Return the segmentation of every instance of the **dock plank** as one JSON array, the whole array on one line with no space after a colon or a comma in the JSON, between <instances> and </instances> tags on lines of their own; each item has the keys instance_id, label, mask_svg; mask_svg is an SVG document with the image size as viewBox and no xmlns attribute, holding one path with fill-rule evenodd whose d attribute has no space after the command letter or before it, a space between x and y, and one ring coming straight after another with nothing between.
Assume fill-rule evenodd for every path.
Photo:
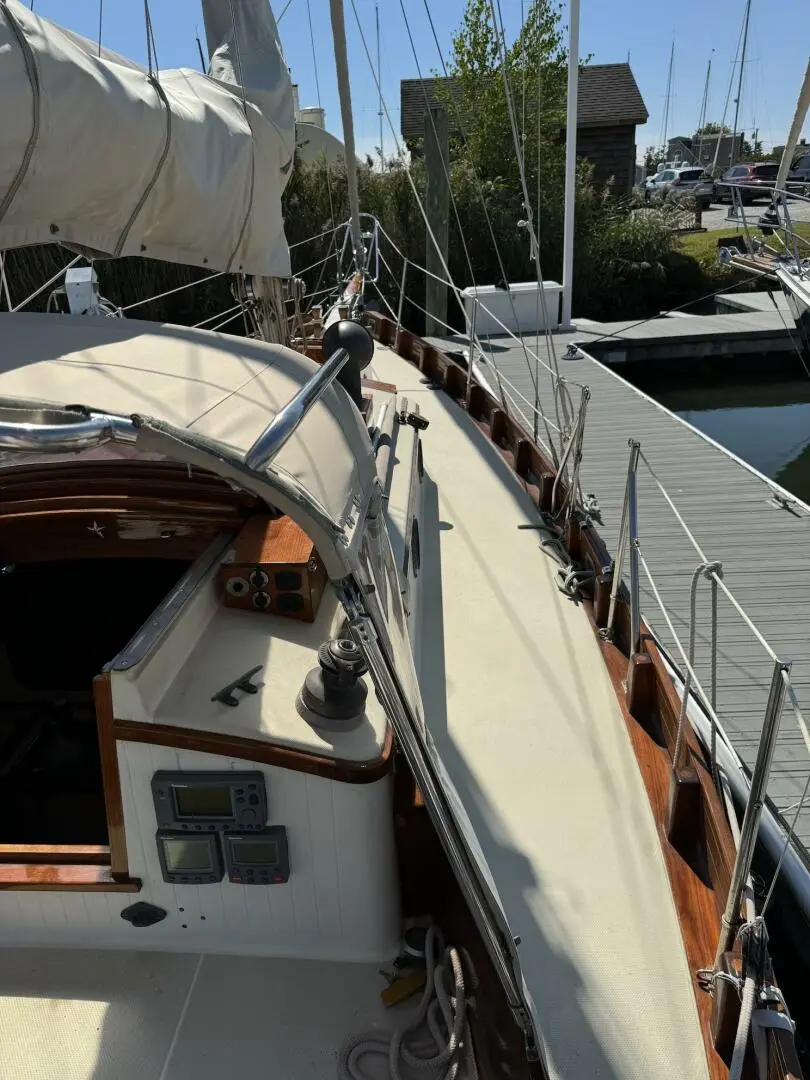
<instances>
[{"instance_id":1,"label":"dock plank","mask_svg":"<svg viewBox=\"0 0 810 1080\"><path fill-rule=\"evenodd\" d=\"M709 559L721 560L726 583L778 655L793 659L792 679L801 704L810 706L810 507L796 499L789 510L773 502L774 484L588 355L562 359L569 340L586 338L580 329L573 335L553 335L561 375L568 379L575 399L577 383L588 385L591 391L583 449L582 488L598 497L601 533L612 550L617 542L628 458L628 437L636 439ZM736 750L749 769L753 766L771 678L772 662L722 593L718 604L718 714ZM688 644L691 576L700 559L641 462L638 479L640 545L682 644ZM779 811L785 812L801 798L810 761L789 709L783 717L768 793ZM513 387L531 401L534 397L533 371L527 366L523 348L510 338L492 338L484 372L497 392L492 361ZM701 581L697 599L696 670L706 691L710 685L710 586ZM674 655L678 653L645 578L641 588L643 614ZM541 368L538 397L548 418L555 417L550 374ZM800 814L796 836L807 851L810 846L810 805ZM703 334L714 320L763 321L763 312L700 319ZM512 404L532 430L529 409L516 396ZM667 320L672 334L691 330L690 321ZM525 342L534 348L533 334ZM541 359L547 356L541 339Z\"/></svg>"}]
</instances>

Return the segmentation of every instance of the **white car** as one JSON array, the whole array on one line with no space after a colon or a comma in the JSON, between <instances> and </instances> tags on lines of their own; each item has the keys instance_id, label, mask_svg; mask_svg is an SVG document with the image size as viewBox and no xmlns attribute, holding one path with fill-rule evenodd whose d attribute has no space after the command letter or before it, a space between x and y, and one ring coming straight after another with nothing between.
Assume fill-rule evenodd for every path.
<instances>
[{"instance_id":1,"label":"white car","mask_svg":"<svg viewBox=\"0 0 810 1080\"><path fill-rule=\"evenodd\" d=\"M662 199L677 198L687 194L693 193L695 188L707 178L703 167L687 166L665 168L646 179L645 186L645 195L648 200L654 196Z\"/></svg>"}]
</instances>

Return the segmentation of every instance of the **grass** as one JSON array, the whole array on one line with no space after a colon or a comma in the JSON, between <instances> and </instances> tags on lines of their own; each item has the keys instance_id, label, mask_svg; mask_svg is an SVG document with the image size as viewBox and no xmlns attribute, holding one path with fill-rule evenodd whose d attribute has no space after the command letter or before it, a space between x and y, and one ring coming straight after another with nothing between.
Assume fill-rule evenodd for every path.
<instances>
[{"instance_id":1,"label":"grass","mask_svg":"<svg viewBox=\"0 0 810 1080\"><path fill-rule=\"evenodd\" d=\"M717 241L724 236L743 234L741 223L728 222L724 229L711 230L703 233L693 233L682 236L679 241L680 249L683 254L693 258L705 267L707 262L717 262ZM794 224L795 233L810 242L810 222L798 222ZM805 255L810 254L810 248L806 245L800 245L800 251ZM752 229L752 233L755 237L760 235L758 230ZM773 247L779 248L778 241Z\"/></svg>"}]
</instances>

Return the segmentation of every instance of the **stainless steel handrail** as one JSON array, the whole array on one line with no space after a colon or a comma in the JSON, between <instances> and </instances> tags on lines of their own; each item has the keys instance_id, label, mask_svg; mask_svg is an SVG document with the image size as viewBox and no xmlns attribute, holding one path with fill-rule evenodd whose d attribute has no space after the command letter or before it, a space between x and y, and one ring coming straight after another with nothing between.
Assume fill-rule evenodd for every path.
<instances>
[{"instance_id":1,"label":"stainless steel handrail","mask_svg":"<svg viewBox=\"0 0 810 1080\"><path fill-rule=\"evenodd\" d=\"M252 445L246 454L244 461L247 468L253 471L260 471L278 454L311 409L321 398L350 358L350 354L346 349L338 348L315 374L277 414Z\"/></svg>"},{"instance_id":2,"label":"stainless steel handrail","mask_svg":"<svg viewBox=\"0 0 810 1080\"><path fill-rule=\"evenodd\" d=\"M116 442L133 443L137 440L137 430L130 419L110 414L96 413L86 414L76 413L74 421L70 417L70 413L43 406L42 410L19 409L20 415L41 415L46 422L41 423L28 419L12 420L0 419L0 448L36 453L46 453L58 451L79 451L112 441ZM46 418L58 414L65 417L64 422L48 423Z\"/></svg>"}]
</instances>

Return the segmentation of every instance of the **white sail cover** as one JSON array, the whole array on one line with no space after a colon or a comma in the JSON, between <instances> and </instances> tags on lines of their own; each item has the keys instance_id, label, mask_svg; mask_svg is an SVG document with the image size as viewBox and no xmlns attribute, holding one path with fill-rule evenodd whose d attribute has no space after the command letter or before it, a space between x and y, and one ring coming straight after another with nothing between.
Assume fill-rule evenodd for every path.
<instances>
[{"instance_id":1,"label":"white sail cover","mask_svg":"<svg viewBox=\"0 0 810 1080\"><path fill-rule=\"evenodd\" d=\"M0 250L53 241L109 256L140 255L173 262L275 277L290 276L280 199L294 159L295 129L291 81L280 48L275 21L267 0L203 0L212 73L182 69L150 72L94 43L39 16L17 0L0 1Z\"/></svg>"}]
</instances>

